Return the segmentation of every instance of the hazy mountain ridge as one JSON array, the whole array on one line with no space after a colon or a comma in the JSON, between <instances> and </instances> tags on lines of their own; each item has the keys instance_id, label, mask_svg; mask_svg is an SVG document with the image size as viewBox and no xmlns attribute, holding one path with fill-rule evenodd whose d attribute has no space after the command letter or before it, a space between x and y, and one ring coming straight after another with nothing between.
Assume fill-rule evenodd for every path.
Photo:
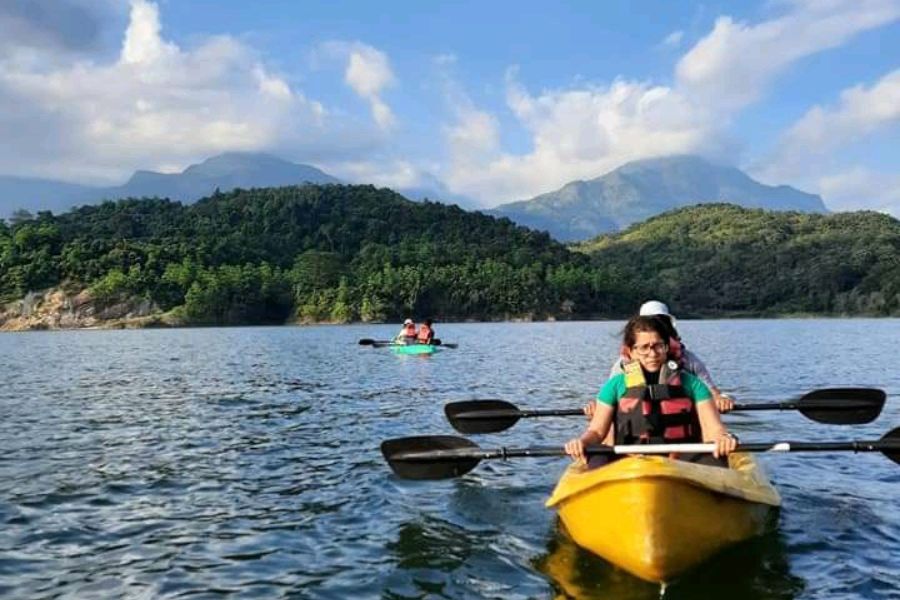
<instances>
[{"instance_id":1,"label":"hazy mountain ridge","mask_svg":"<svg viewBox=\"0 0 900 600\"><path fill-rule=\"evenodd\" d=\"M828 212L820 196L803 192L786 185L770 186L757 182L737 168L715 165L697 156L676 156L630 162L596 179L568 183L558 190L539 195L531 199L505 204L486 212L492 215L506 217L521 225L549 232L554 238L564 241L574 241L588 239L600 234L621 230L630 225L669 210L694 204L728 202L748 208L763 208L769 210L794 210L804 212Z\"/></svg>"},{"instance_id":2,"label":"hazy mountain ridge","mask_svg":"<svg viewBox=\"0 0 900 600\"><path fill-rule=\"evenodd\" d=\"M136 171L124 185L109 187L93 187L48 180L0 176L0 218L6 217L19 208L35 213L44 209L59 213L81 204L95 204L107 199L159 197L184 202L193 202L210 195L218 188L222 193L237 188L276 187L308 183L317 184L340 183L340 180L312 166L290 162L268 154L256 153L231 152L212 157L198 164L190 165L180 173L170 174L144 170Z\"/></svg>"}]
</instances>

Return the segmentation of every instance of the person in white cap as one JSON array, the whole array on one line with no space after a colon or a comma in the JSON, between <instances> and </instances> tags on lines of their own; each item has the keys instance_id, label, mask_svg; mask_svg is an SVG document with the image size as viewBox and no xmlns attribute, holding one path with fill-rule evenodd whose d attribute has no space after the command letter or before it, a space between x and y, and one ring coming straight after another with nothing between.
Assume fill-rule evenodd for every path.
<instances>
[{"instance_id":1,"label":"person in white cap","mask_svg":"<svg viewBox=\"0 0 900 600\"><path fill-rule=\"evenodd\" d=\"M733 409L734 401L729 395L723 394L715 384L706 366L698 356L686 348L677 330L675 317L671 314L667 305L659 300L650 300L641 305L638 315L645 316L654 316L659 318L669 331L671 337L670 350L670 355L680 363L683 369L698 376L712 392L715 403L720 413L728 412ZM610 376L622 372L623 357L619 357L616 361L611 370Z\"/></svg>"},{"instance_id":2,"label":"person in white cap","mask_svg":"<svg viewBox=\"0 0 900 600\"><path fill-rule=\"evenodd\" d=\"M410 318L406 318L402 328L395 338L395 343L412 344L416 343L417 333L415 322Z\"/></svg>"},{"instance_id":3,"label":"person in white cap","mask_svg":"<svg viewBox=\"0 0 900 600\"><path fill-rule=\"evenodd\" d=\"M666 328L670 336L669 355L680 364L683 369L699 377L712 393L715 404L720 413L730 412L734 406L734 401L728 394L724 394L715 384L706 366L698 356L686 348L681 339L676 326L676 320L665 303L657 300L650 300L641 305L639 309L639 315L657 317ZM623 355L617 358L610 371L610 378L623 373L623 364L631 358L625 354L628 349L623 349ZM591 401L585 408L585 413L590 417L597 403Z\"/></svg>"}]
</instances>

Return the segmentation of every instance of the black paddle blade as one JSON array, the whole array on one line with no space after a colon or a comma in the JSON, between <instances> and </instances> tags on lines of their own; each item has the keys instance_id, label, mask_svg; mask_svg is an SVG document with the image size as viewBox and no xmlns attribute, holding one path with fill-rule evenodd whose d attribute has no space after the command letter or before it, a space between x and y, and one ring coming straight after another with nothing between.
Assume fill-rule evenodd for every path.
<instances>
[{"instance_id":1,"label":"black paddle blade","mask_svg":"<svg viewBox=\"0 0 900 600\"><path fill-rule=\"evenodd\" d=\"M441 339L437 338L433 338L431 342L432 345L444 347L454 349L458 348L458 344L454 343L443 343Z\"/></svg>"},{"instance_id":2,"label":"black paddle blade","mask_svg":"<svg viewBox=\"0 0 900 600\"><path fill-rule=\"evenodd\" d=\"M367 338L363 338L365 339L360 339L358 342L359 345L373 345L375 342L375 340Z\"/></svg>"},{"instance_id":3,"label":"black paddle blade","mask_svg":"<svg viewBox=\"0 0 900 600\"><path fill-rule=\"evenodd\" d=\"M863 424L872 422L880 415L887 396L883 390L872 388L831 388L816 390L804 396L797 402L797 408L805 417L818 422L828 424Z\"/></svg>"},{"instance_id":4,"label":"black paddle blade","mask_svg":"<svg viewBox=\"0 0 900 600\"><path fill-rule=\"evenodd\" d=\"M882 450L883 454L895 463L900 464L900 426L890 431L881 438L880 442L885 442L891 447Z\"/></svg>"},{"instance_id":5,"label":"black paddle blade","mask_svg":"<svg viewBox=\"0 0 900 600\"><path fill-rule=\"evenodd\" d=\"M500 400L474 400L449 403L445 407L445 414L452 427L460 432L474 434L499 432L511 428L521 417L521 413L513 404Z\"/></svg>"},{"instance_id":6,"label":"black paddle blade","mask_svg":"<svg viewBox=\"0 0 900 600\"><path fill-rule=\"evenodd\" d=\"M404 479L421 480L434 480L454 478L468 473L482 460L478 453L479 449L477 445L466 439L454 436L414 436L387 440L381 444L381 452L396 475Z\"/></svg>"}]
</instances>

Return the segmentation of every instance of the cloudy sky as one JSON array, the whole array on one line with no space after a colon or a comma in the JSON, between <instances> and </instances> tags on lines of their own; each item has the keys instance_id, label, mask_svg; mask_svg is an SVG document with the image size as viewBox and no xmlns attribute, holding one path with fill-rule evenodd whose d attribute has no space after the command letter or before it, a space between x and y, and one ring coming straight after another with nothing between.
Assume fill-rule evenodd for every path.
<instances>
[{"instance_id":1,"label":"cloudy sky","mask_svg":"<svg viewBox=\"0 0 900 600\"><path fill-rule=\"evenodd\" d=\"M417 0L319 2L283 0L16 0L0 2L0 174L41 177L96 184L121 184L136 168L172 172L224 151L263 151L319 167L342 179L397 187L442 186L486 206L533 196L577 179L592 179L630 160L674 154L697 154L740 167L765 183L786 184L822 194L831 210L876 209L900 216L900 0L793 0L674 2L662 0L434 2Z\"/></svg>"}]
</instances>

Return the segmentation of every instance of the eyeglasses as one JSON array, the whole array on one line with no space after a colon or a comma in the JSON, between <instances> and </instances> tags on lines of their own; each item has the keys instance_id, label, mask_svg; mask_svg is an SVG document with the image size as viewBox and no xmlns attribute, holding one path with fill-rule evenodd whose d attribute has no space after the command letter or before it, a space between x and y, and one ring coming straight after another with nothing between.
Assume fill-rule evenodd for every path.
<instances>
[{"instance_id":1,"label":"eyeglasses","mask_svg":"<svg viewBox=\"0 0 900 600\"><path fill-rule=\"evenodd\" d=\"M632 346L632 350L637 354L646 356L652 352L657 353L664 353L668 347L666 343L658 342L653 344L645 344Z\"/></svg>"}]
</instances>

